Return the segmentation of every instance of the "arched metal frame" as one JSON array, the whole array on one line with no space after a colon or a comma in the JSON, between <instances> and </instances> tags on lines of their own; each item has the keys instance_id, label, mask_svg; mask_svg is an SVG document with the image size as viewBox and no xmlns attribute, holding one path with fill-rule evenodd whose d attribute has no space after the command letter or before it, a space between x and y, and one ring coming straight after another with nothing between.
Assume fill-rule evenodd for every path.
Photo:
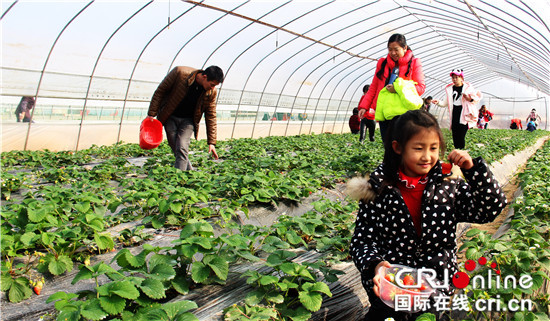
<instances>
[{"instance_id":1,"label":"arched metal frame","mask_svg":"<svg viewBox=\"0 0 550 321\"><path fill-rule=\"evenodd\" d=\"M432 96L443 95L443 86L449 82L448 73L451 68L462 67L467 70L467 80L476 83L491 83L506 79L525 84L543 95L550 95L550 30L546 21L526 1L518 0L495 3L479 0L474 3L468 0L452 1L433 0L429 2L419 1L375 1L347 6L345 11L339 8L339 1L310 2L303 12L297 12L281 25L264 21L279 10L296 2L291 0L284 2L265 4L272 6L255 19L239 12L255 1L251 0L238 2L230 9L224 9L222 3L186 0L182 2L182 13L164 26L149 39L135 60L123 99L117 142L120 138L128 97L135 73L143 55L159 35L185 15L193 15L195 7L220 12L219 16L189 38L173 56L168 66L168 72L172 69L184 49L189 43L201 41L200 35L207 30L221 30L228 17L249 22L243 27L229 35L213 50L205 53L203 68L219 54L231 47L231 40L236 39L243 31L259 25L273 30L264 31L255 39L247 39L250 44L240 51L235 52L229 67L225 72L227 80L240 71L232 69L247 53L261 46L264 40L276 33L287 33L293 38L259 56L244 79L244 85L241 90L233 125L232 138L237 124L237 119L248 84L253 80L264 82L258 103L251 136L254 136L263 97L267 94L276 94L278 98L274 108L276 113L283 96L292 97L291 114L295 109L299 98L307 99L304 110L308 110L310 101L316 101L309 130L310 134L316 114L324 111L320 106L322 99L328 102L322 121L322 130L326 125L331 101L338 103L331 126L334 131L341 111L348 112L355 97L359 96L360 88L372 81L364 75L372 75L377 60L386 54L386 36L376 31L384 27L381 23L369 26L365 31L346 35L347 29L375 18L366 10L371 6L385 6L386 10L375 14L391 18L391 29L384 30L386 34L408 30L406 36L416 55L421 58L427 81L427 90ZM132 13L106 40L98 54L88 80L76 145L78 150L92 83L104 51L118 32L127 26L128 22L138 15L148 14L145 8L153 4L151 0ZM286 27L325 7L334 10L334 17L320 22L301 33ZM89 1L62 28L51 46L43 66L36 88L35 99L39 98L43 78L57 43L65 32L95 1ZM365 12L363 20L352 20L350 24L332 29L331 33L315 38L309 36L312 32L345 16ZM276 80L283 85L278 92L271 91L279 69L299 62L282 82L279 76ZM277 65L270 65L269 60L277 55L283 47L292 48L289 55ZM261 65L271 67L272 73L259 79L255 74ZM289 82L300 73L305 73L299 86L290 89ZM2 14L0 21L12 12L18 1L14 1ZM314 83L307 95L303 96L303 86L306 81ZM333 44L325 41L340 35L346 38ZM24 148L26 149L32 125L30 121L27 129ZM317 52L306 59L299 56L312 49ZM336 59L346 55L350 56L331 67ZM288 120L284 131L286 135L291 124ZM270 136L275 122L270 121L269 130ZM232 84L223 83L220 92ZM296 46L296 39L305 41ZM399 25L395 24L402 19L406 22ZM7 69L16 69L11 66L1 66ZM301 121L300 133L305 121ZM356 53L351 50L361 50Z\"/></svg>"},{"instance_id":2,"label":"arched metal frame","mask_svg":"<svg viewBox=\"0 0 550 321\"><path fill-rule=\"evenodd\" d=\"M86 113L86 109L91 87L92 82L99 62L102 55L105 49L111 40L117 33L123 27L132 19L153 2L153 0L151 0L143 6L122 23L116 30L112 33L104 44L95 62L93 69L91 73L90 78L86 92L80 124L78 132L77 141L75 149L78 150L83 124Z\"/></svg>"}]
</instances>

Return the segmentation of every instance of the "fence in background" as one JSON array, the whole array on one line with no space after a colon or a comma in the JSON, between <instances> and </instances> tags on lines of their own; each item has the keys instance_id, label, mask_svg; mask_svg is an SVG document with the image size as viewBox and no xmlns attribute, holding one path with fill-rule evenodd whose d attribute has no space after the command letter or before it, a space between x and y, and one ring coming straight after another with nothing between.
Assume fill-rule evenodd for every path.
<instances>
[{"instance_id":1,"label":"fence in background","mask_svg":"<svg viewBox=\"0 0 550 321\"><path fill-rule=\"evenodd\" d=\"M125 135L124 131L133 130L145 118L150 99L159 83L147 81L109 78L97 76L93 77L51 72L45 73L37 97L37 101L33 116L33 124L23 128L24 124L18 124L16 130L9 125L16 122L14 112L22 96L34 96L38 93L36 88L29 87L29 83L38 82L40 72L18 69L2 68L3 77L0 109L3 125L3 150L12 149L26 149L51 148L50 143L43 141L44 125L58 126L62 125L72 129L63 136L55 139L65 139L71 143L62 145L67 149L78 149L88 147L90 143L80 143L90 138L81 137L83 132L97 132L92 126L109 125L110 132L108 140L97 140L105 144L112 144L120 141L133 142L133 135ZM218 135L219 139L281 135L290 135L326 132L341 133L350 131L347 122L358 101L278 94L227 89L222 87L219 92L217 109L219 126ZM541 129L548 129L548 104L545 98L509 98L487 97L482 101L495 116L489 128L508 128L511 118L525 119L532 108L537 110L542 119ZM448 109L432 106L430 111L437 117L443 127L448 127ZM5 139L18 140L16 145L9 144ZM73 134L77 137L67 137ZM105 134L101 132L93 135Z\"/></svg>"}]
</instances>

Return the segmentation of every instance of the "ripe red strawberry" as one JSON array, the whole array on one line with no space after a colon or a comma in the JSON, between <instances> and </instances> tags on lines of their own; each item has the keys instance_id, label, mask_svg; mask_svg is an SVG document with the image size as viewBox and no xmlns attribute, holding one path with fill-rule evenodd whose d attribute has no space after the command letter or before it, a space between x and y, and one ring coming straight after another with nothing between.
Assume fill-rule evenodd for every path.
<instances>
[{"instance_id":1,"label":"ripe red strawberry","mask_svg":"<svg viewBox=\"0 0 550 321\"><path fill-rule=\"evenodd\" d=\"M415 281L412 275L408 274L403 278L403 284L408 286L410 285L414 285L415 283Z\"/></svg>"},{"instance_id":2,"label":"ripe red strawberry","mask_svg":"<svg viewBox=\"0 0 550 321\"><path fill-rule=\"evenodd\" d=\"M426 291L427 288L425 284L422 284L419 289L420 289L421 293L423 291Z\"/></svg>"},{"instance_id":3,"label":"ripe red strawberry","mask_svg":"<svg viewBox=\"0 0 550 321\"><path fill-rule=\"evenodd\" d=\"M41 295L40 294L43 287L44 283L43 279L38 281L34 284L33 290L37 295Z\"/></svg>"},{"instance_id":4,"label":"ripe red strawberry","mask_svg":"<svg viewBox=\"0 0 550 321\"><path fill-rule=\"evenodd\" d=\"M442 174L446 175L451 173L452 167L453 165L449 163L441 163L442 169Z\"/></svg>"},{"instance_id":5,"label":"ripe red strawberry","mask_svg":"<svg viewBox=\"0 0 550 321\"><path fill-rule=\"evenodd\" d=\"M393 283L395 282L395 278L394 274L390 273L391 274L386 274L384 278L389 282Z\"/></svg>"}]
</instances>

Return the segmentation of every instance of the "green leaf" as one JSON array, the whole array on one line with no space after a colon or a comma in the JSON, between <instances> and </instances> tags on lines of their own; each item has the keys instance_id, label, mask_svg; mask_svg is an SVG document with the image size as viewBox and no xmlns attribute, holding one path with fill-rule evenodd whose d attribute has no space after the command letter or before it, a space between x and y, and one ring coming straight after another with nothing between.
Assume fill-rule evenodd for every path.
<instances>
[{"instance_id":1,"label":"green leaf","mask_svg":"<svg viewBox=\"0 0 550 321\"><path fill-rule=\"evenodd\" d=\"M110 294L115 294L123 298L130 299L132 300L138 298L140 293L138 289L136 288L134 284L129 281L125 280L121 281L119 281L110 283L110 285L108 289Z\"/></svg>"},{"instance_id":2,"label":"green leaf","mask_svg":"<svg viewBox=\"0 0 550 321\"><path fill-rule=\"evenodd\" d=\"M102 234L94 233L94 239L99 249L103 250L107 249L111 249L114 248L114 242L112 238L109 234L105 233Z\"/></svg>"},{"instance_id":3,"label":"green leaf","mask_svg":"<svg viewBox=\"0 0 550 321\"><path fill-rule=\"evenodd\" d=\"M301 237L293 230L286 232L286 238L290 244L295 245L302 243L304 243Z\"/></svg>"},{"instance_id":4,"label":"green leaf","mask_svg":"<svg viewBox=\"0 0 550 321\"><path fill-rule=\"evenodd\" d=\"M185 313L180 314L173 320L176 321L199 321L199 320L196 316L189 312L185 312Z\"/></svg>"},{"instance_id":5,"label":"green leaf","mask_svg":"<svg viewBox=\"0 0 550 321\"><path fill-rule=\"evenodd\" d=\"M182 211L183 205L181 202L174 202L170 203L170 209L175 213L180 213Z\"/></svg>"},{"instance_id":6,"label":"green leaf","mask_svg":"<svg viewBox=\"0 0 550 321\"><path fill-rule=\"evenodd\" d=\"M140 311L142 314L137 317L136 319L140 321L169 321L169 318L165 311L157 307L154 308L142 309Z\"/></svg>"},{"instance_id":7,"label":"green leaf","mask_svg":"<svg viewBox=\"0 0 550 321\"><path fill-rule=\"evenodd\" d=\"M54 257L50 261L48 265L48 269L51 274L55 275L59 275L65 272L69 272L71 271L73 267L73 263L71 259L67 256L65 255L61 255L56 258Z\"/></svg>"},{"instance_id":8,"label":"green leaf","mask_svg":"<svg viewBox=\"0 0 550 321\"><path fill-rule=\"evenodd\" d=\"M328 285L322 282L317 282L313 284L309 283L304 284L304 289L305 289L310 292L314 292L312 291L323 293L330 297L332 297L332 294L330 290Z\"/></svg>"},{"instance_id":9,"label":"green leaf","mask_svg":"<svg viewBox=\"0 0 550 321\"><path fill-rule=\"evenodd\" d=\"M113 262L115 259L119 266L124 267L128 267L130 266L135 268L142 267L145 263L145 258L147 254L145 251L140 252L137 256L135 256L127 249L121 249L113 258Z\"/></svg>"},{"instance_id":10,"label":"green leaf","mask_svg":"<svg viewBox=\"0 0 550 321\"><path fill-rule=\"evenodd\" d=\"M183 295L187 294L189 291L190 282L183 276L176 276L171 282L173 288L179 293Z\"/></svg>"},{"instance_id":11,"label":"green leaf","mask_svg":"<svg viewBox=\"0 0 550 321\"><path fill-rule=\"evenodd\" d=\"M42 233L41 236L41 242L45 245L51 245L53 241L52 236L48 233Z\"/></svg>"},{"instance_id":12,"label":"green leaf","mask_svg":"<svg viewBox=\"0 0 550 321\"><path fill-rule=\"evenodd\" d=\"M76 210L81 213L87 213L90 209L90 202L81 202L79 203L75 203L74 206L75 210Z\"/></svg>"},{"instance_id":13,"label":"green leaf","mask_svg":"<svg viewBox=\"0 0 550 321\"><path fill-rule=\"evenodd\" d=\"M79 271L75 276L72 281L71 284L75 285L78 281L87 279L91 279L93 276L93 271L88 266L84 265L80 265L79 267Z\"/></svg>"},{"instance_id":14,"label":"green leaf","mask_svg":"<svg viewBox=\"0 0 550 321\"><path fill-rule=\"evenodd\" d=\"M115 315L121 313L124 309L126 305L126 300L123 298L117 295L113 295L109 296L103 296L99 298L101 307L103 308L103 310L112 315Z\"/></svg>"},{"instance_id":15,"label":"green leaf","mask_svg":"<svg viewBox=\"0 0 550 321\"><path fill-rule=\"evenodd\" d=\"M475 229L470 229L465 235L470 238L478 235L482 232L478 229L474 228Z\"/></svg>"},{"instance_id":16,"label":"green leaf","mask_svg":"<svg viewBox=\"0 0 550 321\"><path fill-rule=\"evenodd\" d=\"M311 318L312 314L308 311L302 307L299 307L299 308L291 310L285 310L284 313L287 316L293 321L307 321Z\"/></svg>"},{"instance_id":17,"label":"green leaf","mask_svg":"<svg viewBox=\"0 0 550 321\"><path fill-rule=\"evenodd\" d=\"M184 300L180 301L163 304L161 308L165 311L170 319L173 319L177 314L189 311L190 310L195 309L198 307L196 303L192 301L187 300Z\"/></svg>"},{"instance_id":18,"label":"green leaf","mask_svg":"<svg viewBox=\"0 0 550 321\"><path fill-rule=\"evenodd\" d=\"M27 209L28 216L29 220L35 223L41 222L48 215L48 211L50 208L50 206L47 206L36 209L29 207Z\"/></svg>"},{"instance_id":19,"label":"green leaf","mask_svg":"<svg viewBox=\"0 0 550 321\"><path fill-rule=\"evenodd\" d=\"M252 291L247 294L245 300L246 304L250 305L252 306L257 305L264 299L265 295L265 291L262 289L257 289Z\"/></svg>"},{"instance_id":20,"label":"green leaf","mask_svg":"<svg viewBox=\"0 0 550 321\"><path fill-rule=\"evenodd\" d=\"M154 216L151 222L152 226L156 229L159 229L163 227L164 226L165 218L166 217L158 216Z\"/></svg>"},{"instance_id":21,"label":"green leaf","mask_svg":"<svg viewBox=\"0 0 550 321\"><path fill-rule=\"evenodd\" d=\"M151 269L158 265L159 264L166 264L172 266L176 265L177 262L171 257L167 255L163 255L154 253L150 258L148 264L149 268ZM154 249L150 249L151 252ZM151 246L148 244L147 244L147 245Z\"/></svg>"},{"instance_id":22,"label":"green leaf","mask_svg":"<svg viewBox=\"0 0 550 321\"><path fill-rule=\"evenodd\" d=\"M2 291L6 291L10 288L14 281L12 277L8 274L2 274L0 278L0 290Z\"/></svg>"},{"instance_id":23,"label":"green leaf","mask_svg":"<svg viewBox=\"0 0 550 321\"><path fill-rule=\"evenodd\" d=\"M196 244L206 249L211 249L212 247L211 239L199 236L198 236L194 237L191 237L187 239L187 242L190 244Z\"/></svg>"},{"instance_id":24,"label":"green leaf","mask_svg":"<svg viewBox=\"0 0 550 321\"><path fill-rule=\"evenodd\" d=\"M104 230L105 228L104 224L103 219L95 217L97 218L94 219L90 222L87 224L94 230L99 232Z\"/></svg>"},{"instance_id":25,"label":"green leaf","mask_svg":"<svg viewBox=\"0 0 550 321\"><path fill-rule=\"evenodd\" d=\"M165 281L173 279L175 277L176 273L173 267L169 265L165 264L157 264L149 273L151 277L156 279L158 280Z\"/></svg>"},{"instance_id":26,"label":"green leaf","mask_svg":"<svg viewBox=\"0 0 550 321\"><path fill-rule=\"evenodd\" d=\"M536 320L541 321L550 321L550 319L548 315L546 313L542 312L536 312L535 314L537 318Z\"/></svg>"},{"instance_id":27,"label":"green leaf","mask_svg":"<svg viewBox=\"0 0 550 321\"><path fill-rule=\"evenodd\" d=\"M192 266L192 277L193 281L197 283L201 283L205 281L209 277L210 273L210 268L201 262L194 262Z\"/></svg>"},{"instance_id":28,"label":"green leaf","mask_svg":"<svg viewBox=\"0 0 550 321\"><path fill-rule=\"evenodd\" d=\"M271 302L273 302L277 304L280 304L284 302L284 297L282 294L278 293L269 293L265 295L265 297L266 301Z\"/></svg>"},{"instance_id":29,"label":"green leaf","mask_svg":"<svg viewBox=\"0 0 550 321\"><path fill-rule=\"evenodd\" d=\"M536 290L542 287L542 286L544 282L544 274L539 274L540 272L538 273L534 273L531 275L533 283L533 285L531 288L531 290Z\"/></svg>"},{"instance_id":30,"label":"green leaf","mask_svg":"<svg viewBox=\"0 0 550 321\"><path fill-rule=\"evenodd\" d=\"M146 295L153 299L161 299L166 297L165 292L165 290L162 282L158 280L154 279L145 279L141 284L139 287Z\"/></svg>"},{"instance_id":31,"label":"green leaf","mask_svg":"<svg viewBox=\"0 0 550 321\"><path fill-rule=\"evenodd\" d=\"M57 320L70 321L80 321L81 317L80 315L80 311L76 310L77 311L63 311L58 315Z\"/></svg>"},{"instance_id":32,"label":"green leaf","mask_svg":"<svg viewBox=\"0 0 550 321\"><path fill-rule=\"evenodd\" d=\"M77 294L71 293L62 292L60 291L50 295L46 301L46 303L50 303L54 301L61 300L65 301L69 301L74 298L77 298L78 296Z\"/></svg>"},{"instance_id":33,"label":"green leaf","mask_svg":"<svg viewBox=\"0 0 550 321\"><path fill-rule=\"evenodd\" d=\"M209 256L204 258L203 263L207 264L218 277L222 280L226 280L229 270L229 266L225 259L221 257L217 256Z\"/></svg>"},{"instance_id":34,"label":"green leaf","mask_svg":"<svg viewBox=\"0 0 550 321\"><path fill-rule=\"evenodd\" d=\"M20 240L25 246L29 246L31 243L33 239L36 235L34 232L27 232L21 236Z\"/></svg>"},{"instance_id":35,"label":"green leaf","mask_svg":"<svg viewBox=\"0 0 550 321\"><path fill-rule=\"evenodd\" d=\"M95 270L97 274L103 274L118 273L117 271L110 266L102 262L99 263L95 265L94 266L94 270Z\"/></svg>"},{"instance_id":36,"label":"green leaf","mask_svg":"<svg viewBox=\"0 0 550 321\"><path fill-rule=\"evenodd\" d=\"M322 298L321 294L314 292L300 291L299 294L299 299L303 306L307 309L312 312L316 312L317 311L321 308L322 302Z\"/></svg>"},{"instance_id":37,"label":"green leaf","mask_svg":"<svg viewBox=\"0 0 550 321\"><path fill-rule=\"evenodd\" d=\"M415 320L418 321L436 321L436 318L434 314L430 313L425 313L421 315Z\"/></svg>"},{"instance_id":38,"label":"green leaf","mask_svg":"<svg viewBox=\"0 0 550 321\"><path fill-rule=\"evenodd\" d=\"M265 276L262 276L260 279L260 284L263 285L273 284L278 282L279 280L279 278L275 276L269 275Z\"/></svg>"},{"instance_id":39,"label":"green leaf","mask_svg":"<svg viewBox=\"0 0 550 321\"><path fill-rule=\"evenodd\" d=\"M475 260L479 259L482 255L482 253L475 248L469 248L468 250L467 248L465 255L467 259Z\"/></svg>"},{"instance_id":40,"label":"green leaf","mask_svg":"<svg viewBox=\"0 0 550 321\"><path fill-rule=\"evenodd\" d=\"M83 303L81 307L81 315L85 318L92 320L100 320L106 318L108 315L101 307L99 299L91 299L93 300L88 300Z\"/></svg>"},{"instance_id":41,"label":"green leaf","mask_svg":"<svg viewBox=\"0 0 550 321\"><path fill-rule=\"evenodd\" d=\"M10 302L15 303L19 302L28 298L31 296L32 292L31 288L30 288L28 279L24 277L19 277L13 281L9 290L8 297Z\"/></svg>"}]
</instances>

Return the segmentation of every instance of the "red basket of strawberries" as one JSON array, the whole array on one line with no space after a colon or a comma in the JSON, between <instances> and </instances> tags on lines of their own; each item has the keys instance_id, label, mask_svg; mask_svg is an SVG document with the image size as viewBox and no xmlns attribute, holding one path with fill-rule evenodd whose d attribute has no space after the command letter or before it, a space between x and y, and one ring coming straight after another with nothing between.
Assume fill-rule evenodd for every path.
<instances>
[{"instance_id":1,"label":"red basket of strawberries","mask_svg":"<svg viewBox=\"0 0 550 321\"><path fill-rule=\"evenodd\" d=\"M385 304L398 311L415 312L423 310L423 307L430 306L421 302L428 300L435 291L429 284L426 279L426 275L421 273L416 269L401 265L396 264L392 264L390 268L383 267L379 269L380 279L380 298Z\"/></svg>"}]
</instances>

